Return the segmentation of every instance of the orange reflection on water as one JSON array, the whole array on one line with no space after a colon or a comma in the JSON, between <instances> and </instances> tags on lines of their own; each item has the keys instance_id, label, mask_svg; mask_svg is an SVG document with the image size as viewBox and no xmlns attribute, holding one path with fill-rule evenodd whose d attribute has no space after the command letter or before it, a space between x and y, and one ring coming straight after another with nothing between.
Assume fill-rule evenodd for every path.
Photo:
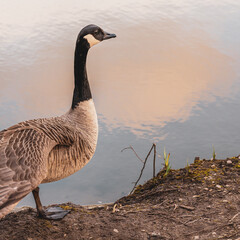
<instances>
[{"instance_id":1,"label":"orange reflection on water","mask_svg":"<svg viewBox=\"0 0 240 240\"><path fill-rule=\"evenodd\" d=\"M210 102L215 100L215 96L228 96L235 74L231 66L232 60L213 46L211 40L206 36L202 32L198 34L191 31L187 31L172 23L166 24L162 27L156 24L151 23L151 26L142 28L141 26L125 29L118 33L118 40L109 47L101 48L100 45L90 57L90 69L91 77L94 78L94 88L97 98L97 110L103 115L103 119L110 127L118 127L122 126L129 127L134 132L141 135L145 131L151 131L152 127L159 126L164 126L167 122L176 121L185 121L190 117L192 109L200 101ZM199 37L194 40L193 35ZM158 29L153 28L157 25Z\"/></svg>"}]
</instances>

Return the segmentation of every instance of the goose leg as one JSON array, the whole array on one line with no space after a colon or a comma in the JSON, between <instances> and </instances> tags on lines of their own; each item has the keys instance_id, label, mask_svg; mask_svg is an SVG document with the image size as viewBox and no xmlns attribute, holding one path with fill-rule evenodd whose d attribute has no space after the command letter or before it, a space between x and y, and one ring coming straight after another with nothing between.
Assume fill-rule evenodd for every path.
<instances>
[{"instance_id":1,"label":"goose leg","mask_svg":"<svg viewBox=\"0 0 240 240\"><path fill-rule=\"evenodd\" d=\"M65 217L70 211L71 210L65 210L60 207L50 207L45 210L44 211L40 200L39 193L39 186L32 191L35 200L37 211L37 216L41 218L52 220L59 220Z\"/></svg>"}]
</instances>

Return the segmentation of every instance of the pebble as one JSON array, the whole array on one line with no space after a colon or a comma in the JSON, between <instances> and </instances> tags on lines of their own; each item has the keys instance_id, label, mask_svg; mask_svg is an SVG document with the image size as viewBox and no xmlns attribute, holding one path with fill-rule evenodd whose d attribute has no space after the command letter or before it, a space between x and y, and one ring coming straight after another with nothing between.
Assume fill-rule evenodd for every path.
<instances>
[{"instance_id":1,"label":"pebble","mask_svg":"<svg viewBox=\"0 0 240 240\"><path fill-rule=\"evenodd\" d=\"M221 202L228 203L228 200L224 200Z\"/></svg>"},{"instance_id":2,"label":"pebble","mask_svg":"<svg viewBox=\"0 0 240 240\"><path fill-rule=\"evenodd\" d=\"M179 198L180 203L183 199L181 198Z\"/></svg>"},{"instance_id":3,"label":"pebble","mask_svg":"<svg viewBox=\"0 0 240 240\"><path fill-rule=\"evenodd\" d=\"M209 205L205 208L210 209L211 209L211 206Z\"/></svg>"},{"instance_id":4,"label":"pebble","mask_svg":"<svg viewBox=\"0 0 240 240\"><path fill-rule=\"evenodd\" d=\"M227 160L227 164L232 164L232 161L231 160Z\"/></svg>"},{"instance_id":5,"label":"pebble","mask_svg":"<svg viewBox=\"0 0 240 240\"><path fill-rule=\"evenodd\" d=\"M153 231L151 235L154 236L160 236L160 233L154 232Z\"/></svg>"},{"instance_id":6,"label":"pebble","mask_svg":"<svg viewBox=\"0 0 240 240\"><path fill-rule=\"evenodd\" d=\"M211 168L215 168L216 167L213 163L213 165L211 165Z\"/></svg>"},{"instance_id":7,"label":"pebble","mask_svg":"<svg viewBox=\"0 0 240 240\"><path fill-rule=\"evenodd\" d=\"M208 188L204 188L204 190L208 191Z\"/></svg>"},{"instance_id":8,"label":"pebble","mask_svg":"<svg viewBox=\"0 0 240 240\"><path fill-rule=\"evenodd\" d=\"M201 196L199 195L194 195L193 198L199 198Z\"/></svg>"},{"instance_id":9,"label":"pebble","mask_svg":"<svg viewBox=\"0 0 240 240\"><path fill-rule=\"evenodd\" d=\"M199 240L200 239L199 236L195 236L194 239L195 240Z\"/></svg>"},{"instance_id":10,"label":"pebble","mask_svg":"<svg viewBox=\"0 0 240 240\"><path fill-rule=\"evenodd\" d=\"M223 188L219 185L216 185L216 187L220 189L221 188Z\"/></svg>"},{"instance_id":11,"label":"pebble","mask_svg":"<svg viewBox=\"0 0 240 240\"><path fill-rule=\"evenodd\" d=\"M212 232L212 235L215 236L217 235L216 232Z\"/></svg>"},{"instance_id":12,"label":"pebble","mask_svg":"<svg viewBox=\"0 0 240 240\"><path fill-rule=\"evenodd\" d=\"M116 233L118 233L120 232L116 229L112 230Z\"/></svg>"}]
</instances>

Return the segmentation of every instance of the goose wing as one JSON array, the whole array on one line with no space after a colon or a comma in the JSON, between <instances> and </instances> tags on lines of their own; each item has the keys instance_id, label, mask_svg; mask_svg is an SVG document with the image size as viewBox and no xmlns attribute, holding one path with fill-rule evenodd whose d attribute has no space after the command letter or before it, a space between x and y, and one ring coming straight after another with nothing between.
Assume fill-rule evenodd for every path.
<instances>
[{"instance_id":1,"label":"goose wing","mask_svg":"<svg viewBox=\"0 0 240 240\"><path fill-rule=\"evenodd\" d=\"M57 140L51 138L42 131L34 126L30 126L30 124L22 125L24 124L18 124L0 132L0 213L3 208L13 205L20 201L25 196L40 184L42 180L46 177L47 171L47 158L52 148L58 144Z\"/></svg>"}]
</instances>

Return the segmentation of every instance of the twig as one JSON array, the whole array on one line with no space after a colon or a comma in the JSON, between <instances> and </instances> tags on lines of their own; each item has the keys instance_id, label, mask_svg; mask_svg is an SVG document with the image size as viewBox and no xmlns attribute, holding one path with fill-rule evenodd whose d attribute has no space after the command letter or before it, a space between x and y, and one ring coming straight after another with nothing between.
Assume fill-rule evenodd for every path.
<instances>
[{"instance_id":1,"label":"twig","mask_svg":"<svg viewBox=\"0 0 240 240\"><path fill-rule=\"evenodd\" d=\"M130 191L130 195L134 190L139 181L140 180L143 173L143 171L145 167L147 160L151 152L154 147L154 144L153 144L145 159L143 166L141 170L141 172L139 176L139 177L135 183L135 184L131 192Z\"/></svg>"},{"instance_id":2,"label":"twig","mask_svg":"<svg viewBox=\"0 0 240 240\"><path fill-rule=\"evenodd\" d=\"M132 146L130 144L130 146L123 149L120 151L123 152L125 150L130 149L134 152L138 159L143 163L145 162L138 156L138 155Z\"/></svg>"},{"instance_id":3,"label":"twig","mask_svg":"<svg viewBox=\"0 0 240 240\"><path fill-rule=\"evenodd\" d=\"M240 213L240 212L236 214L235 214L229 222L232 222Z\"/></svg>"},{"instance_id":4,"label":"twig","mask_svg":"<svg viewBox=\"0 0 240 240\"><path fill-rule=\"evenodd\" d=\"M156 145L157 144L153 143L154 151L153 165L153 179L155 176L155 170L156 156Z\"/></svg>"},{"instance_id":5,"label":"twig","mask_svg":"<svg viewBox=\"0 0 240 240\"><path fill-rule=\"evenodd\" d=\"M191 211L195 210L195 208L190 206L180 205L178 206L180 207L187 210Z\"/></svg>"},{"instance_id":6,"label":"twig","mask_svg":"<svg viewBox=\"0 0 240 240\"><path fill-rule=\"evenodd\" d=\"M192 221L190 220L187 221L183 224L186 225L188 226L188 224L191 224L199 220L200 219L197 219L193 220Z\"/></svg>"}]
</instances>

